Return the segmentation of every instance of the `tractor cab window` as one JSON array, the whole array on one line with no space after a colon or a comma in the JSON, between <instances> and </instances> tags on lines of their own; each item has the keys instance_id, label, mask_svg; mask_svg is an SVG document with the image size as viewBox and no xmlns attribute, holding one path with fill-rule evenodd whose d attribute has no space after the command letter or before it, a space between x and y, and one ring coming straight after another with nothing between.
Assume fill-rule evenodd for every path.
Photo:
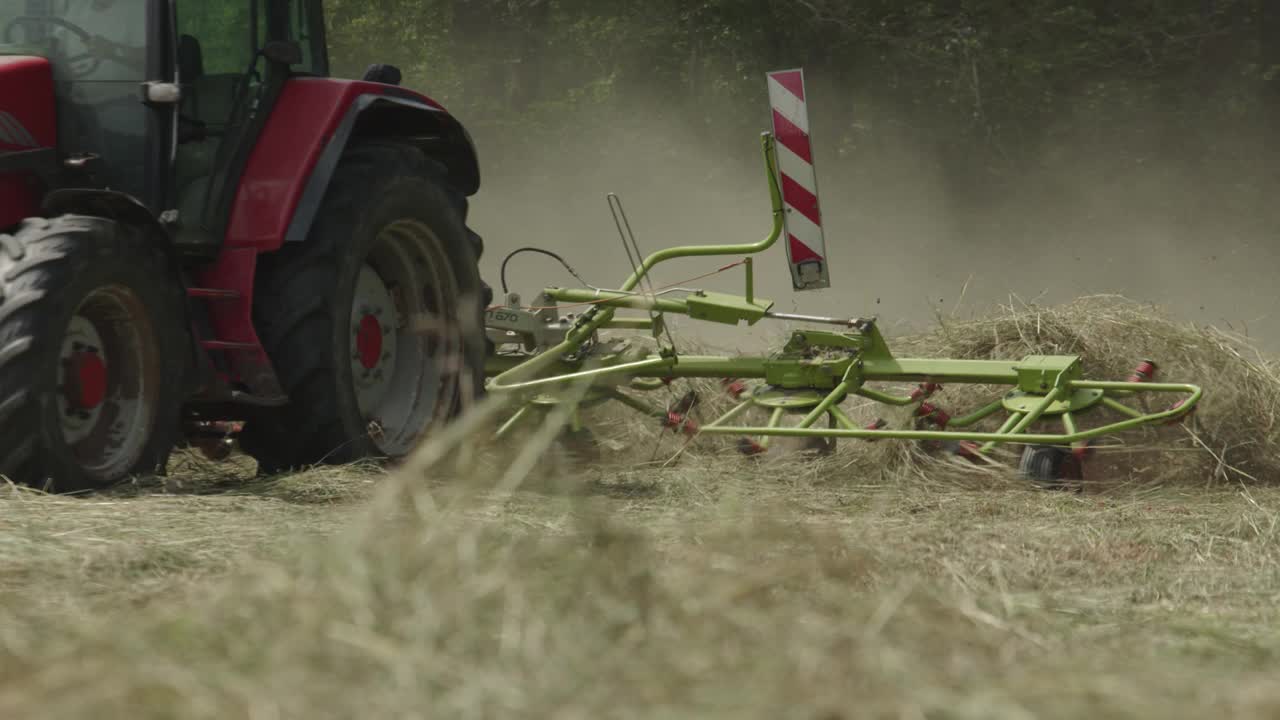
<instances>
[{"instance_id":1,"label":"tractor cab window","mask_svg":"<svg viewBox=\"0 0 1280 720\"><path fill-rule=\"evenodd\" d=\"M214 170L226 163L240 136L240 130L261 80L262 62L255 62L255 55L265 42L268 30L267 0L176 0L178 80L182 88L175 181L179 214L187 225L199 225L218 190Z\"/></svg>"},{"instance_id":2,"label":"tractor cab window","mask_svg":"<svg viewBox=\"0 0 1280 720\"><path fill-rule=\"evenodd\" d=\"M105 185L142 197L145 191L148 109L139 102L138 85L146 79L147 17L145 0L5 0L0 7L0 53L40 54L51 61L57 81L60 144L69 152L88 153L101 157L97 172Z\"/></svg>"},{"instance_id":3,"label":"tractor cab window","mask_svg":"<svg viewBox=\"0 0 1280 720\"><path fill-rule=\"evenodd\" d=\"M323 76L327 74L327 52L324 44L323 19L318 3L313 0L294 0L290 4L288 30L290 39L297 42L302 52L302 62L293 68L296 74Z\"/></svg>"},{"instance_id":4,"label":"tractor cab window","mask_svg":"<svg viewBox=\"0 0 1280 720\"><path fill-rule=\"evenodd\" d=\"M264 41L266 29L265 13L262 9L267 3L247 0L179 0L176 4L179 35L177 48L179 80L184 90L184 112L188 120L199 122L210 134L219 135L230 121L236 97L252 83L259 79L255 73L247 74L257 49Z\"/></svg>"},{"instance_id":5,"label":"tractor cab window","mask_svg":"<svg viewBox=\"0 0 1280 720\"><path fill-rule=\"evenodd\" d=\"M34 53L50 59L59 75L68 80L108 82L138 82L145 74L146 17L144 0L3 0L0 4L0 48L5 54Z\"/></svg>"},{"instance_id":6,"label":"tractor cab window","mask_svg":"<svg viewBox=\"0 0 1280 720\"><path fill-rule=\"evenodd\" d=\"M185 228L201 228L206 234L215 230L225 213L228 194L234 192L236 178L230 177L236 156L254 139L247 135L263 86L266 61L258 55L269 39L292 39L303 48L303 62L290 69L297 74L322 74L326 71L323 32L315 0L176 0L178 82L182 88L175 173L178 212Z\"/></svg>"}]
</instances>

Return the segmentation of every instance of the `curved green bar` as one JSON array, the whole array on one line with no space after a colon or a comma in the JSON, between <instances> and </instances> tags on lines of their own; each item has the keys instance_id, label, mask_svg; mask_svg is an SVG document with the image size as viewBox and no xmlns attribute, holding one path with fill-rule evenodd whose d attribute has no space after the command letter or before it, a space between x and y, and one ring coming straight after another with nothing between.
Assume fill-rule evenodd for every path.
<instances>
[{"instance_id":1,"label":"curved green bar","mask_svg":"<svg viewBox=\"0 0 1280 720\"><path fill-rule=\"evenodd\" d=\"M905 406L913 404L915 400L908 396L899 396L881 392L864 386L855 390L854 394L874 401L882 404L894 406Z\"/></svg>"},{"instance_id":2,"label":"curved green bar","mask_svg":"<svg viewBox=\"0 0 1280 720\"><path fill-rule=\"evenodd\" d=\"M773 220L773 226L768 236L759 242L754 243L727 245L707 245L675 246L657 251L645 259L638 270L631 275L621 288L624 292L633 290L647 273L660 262L682 257L729 255L750 255L762 252L773 246L781 235L783 228L784 208L775 165L774 146L775 141L771 133L762 133L761 142L769 188Z\"/></svg>"},{"instance_id":3,"label":"curved green bar","mask_svg":"<svg viewBox=\"0 0 1280 720\"><path fill-rule=\"evenodd\" d=\"M967 440L994 444L1005 443L1069 445L1105 435L1153 423L1175 420L1188 414L1201 399L1203 392L1202 388L1191 384L1144 383L1142 389L1147 391L1188 393L1190 397L1180 405L1165 411L1148 414L1073 433L1057 434L1025 433L1026 417L1020 417L1013 428L1020 431L976 432L854 429L847 426L843 429L784 427L734 427L718 426L701 428L701 433L799 437L816 437L866 439L933 440ZM1080 388L1123 390L1133 390L1132 383L1100 381L1075 381L1070 385Z\"/></svg>"},{"instance_id":4,"label":"curved green bar","mask_svg":"<svg viewBox=\"0 0 1280 720\"><path fill-rule=\"evenodd\" d=\"M772 227L770 233L760 242L743 244L677 246L657 251L643 261L640 268L631 275L621 289L624 293L633 290L648 271L660 262L681 257L752 254L765 251L774 245L782 233L784 208L775 165L774 137L765 132L760 139L768 181L772 213ZM530 376L559 361L562 356L575 350L598 329L612 320L615 308L598 306L583 315L584 322L571 329L563 342L493 377L487 385L487 390L495 392L512 391L549 383L525 380ZM547 379L564 382L568 376Z\"/></svg>"}]
</instances>

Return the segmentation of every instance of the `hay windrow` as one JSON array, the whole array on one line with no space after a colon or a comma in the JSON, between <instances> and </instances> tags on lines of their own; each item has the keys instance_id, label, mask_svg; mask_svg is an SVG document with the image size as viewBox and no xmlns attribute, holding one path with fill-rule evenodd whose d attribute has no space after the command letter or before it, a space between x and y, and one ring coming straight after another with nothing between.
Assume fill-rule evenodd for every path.
<instances>
[{"instance_id":1,"label":"hay windrow","mask_svg":"<svg viewBox=\"0 0 1280 720\"><path fill-rule=\"evenodd\" d=\"M1232 482L1271 483L1280 480L1280 438L1276 436L1277 410L1280 405L1280 377L1275 360L1265 355L1245 337L1216 328L1178 322L1156 307L1109 295L1085 297L1061 306L1045 307L1024 303L1009 303L987 318L957 322L942 321L933 333L898 339L891 344L897 354L980 359L1019 358L1029 354L1068 354L1081 356L1088 378L1123 381L1140 360L1152 359L1160 366L1158 381L1196 383L1206 392L1192 420L1180 425L1151 428L1112 439L1099 454L1111 472L1127 475L1108 479L1174 483ZM950 394L958 402L988 399L953 387ZM1148 406L1152 411L1166 408L1156 400Z\"/></svg>"}]
</instances>

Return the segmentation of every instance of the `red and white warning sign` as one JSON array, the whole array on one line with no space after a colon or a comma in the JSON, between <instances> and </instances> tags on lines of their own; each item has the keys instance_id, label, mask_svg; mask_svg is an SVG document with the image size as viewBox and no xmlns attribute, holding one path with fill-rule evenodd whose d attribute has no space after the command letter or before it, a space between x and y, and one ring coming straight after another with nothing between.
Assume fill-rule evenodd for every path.
<instances>
[{"instance_id":1,"label":"red and white warning sign","mask_svg":"<svg viewBox=\"0 0 1280 720\"><path fill-rule=\"evenodd\" d=\"M787 255L795 290L819 289L830 287L816 175L814 167L803 74L802 69L768 72L768 84L780 184L785 206L784 226L787 239Z\"/></svg>"}]
</instances>

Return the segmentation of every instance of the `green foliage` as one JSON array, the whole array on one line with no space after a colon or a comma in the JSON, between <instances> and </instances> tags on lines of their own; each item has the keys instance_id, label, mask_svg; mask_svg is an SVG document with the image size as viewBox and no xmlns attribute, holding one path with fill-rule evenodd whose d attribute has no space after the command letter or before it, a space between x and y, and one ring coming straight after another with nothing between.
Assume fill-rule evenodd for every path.
<instances>
[{"instance_id":1,"label":"green foliage","mask_svg":"<svg viewBox=\"0 0 1280 720\"><path fill-rule=\"evenodd\" d=\"M1280 14L1261 0L1140 0L1128 4L1093 0L953 0L929 2L818 0L654 0L644 3L608 3L585 0L329 0L335 68L350 74L375 61L400 64L409 83L443 100L483 134L550 140L641 110L648 116L677 118L711 142L759 130L765 70L802 65L822 98L818 126L845 151L860 146L868 132L885 133L885 123L960 162L1009 169L1021 168L1046 144L1065 134L1106 136L1121 123L1154 112L1171 128L1264 124L1280 92Z\"/></svg>"},{"instance_id":2,"label":"green foliage","mask_svg":"<svg viewBox=\"0 0 1280 720\"><path fill-rule=\"evenodd\" d=\"M252 54L253 40L250 33L250 5L242 0L178 0L176 7L180 33L192 35L200 40L205 73L213 74L241 74ZM265 16L260 14L258 27L261 35L265 26ZM261 4L260 13L264 11L266 4Z\"/></svg>"}]
</instances>

